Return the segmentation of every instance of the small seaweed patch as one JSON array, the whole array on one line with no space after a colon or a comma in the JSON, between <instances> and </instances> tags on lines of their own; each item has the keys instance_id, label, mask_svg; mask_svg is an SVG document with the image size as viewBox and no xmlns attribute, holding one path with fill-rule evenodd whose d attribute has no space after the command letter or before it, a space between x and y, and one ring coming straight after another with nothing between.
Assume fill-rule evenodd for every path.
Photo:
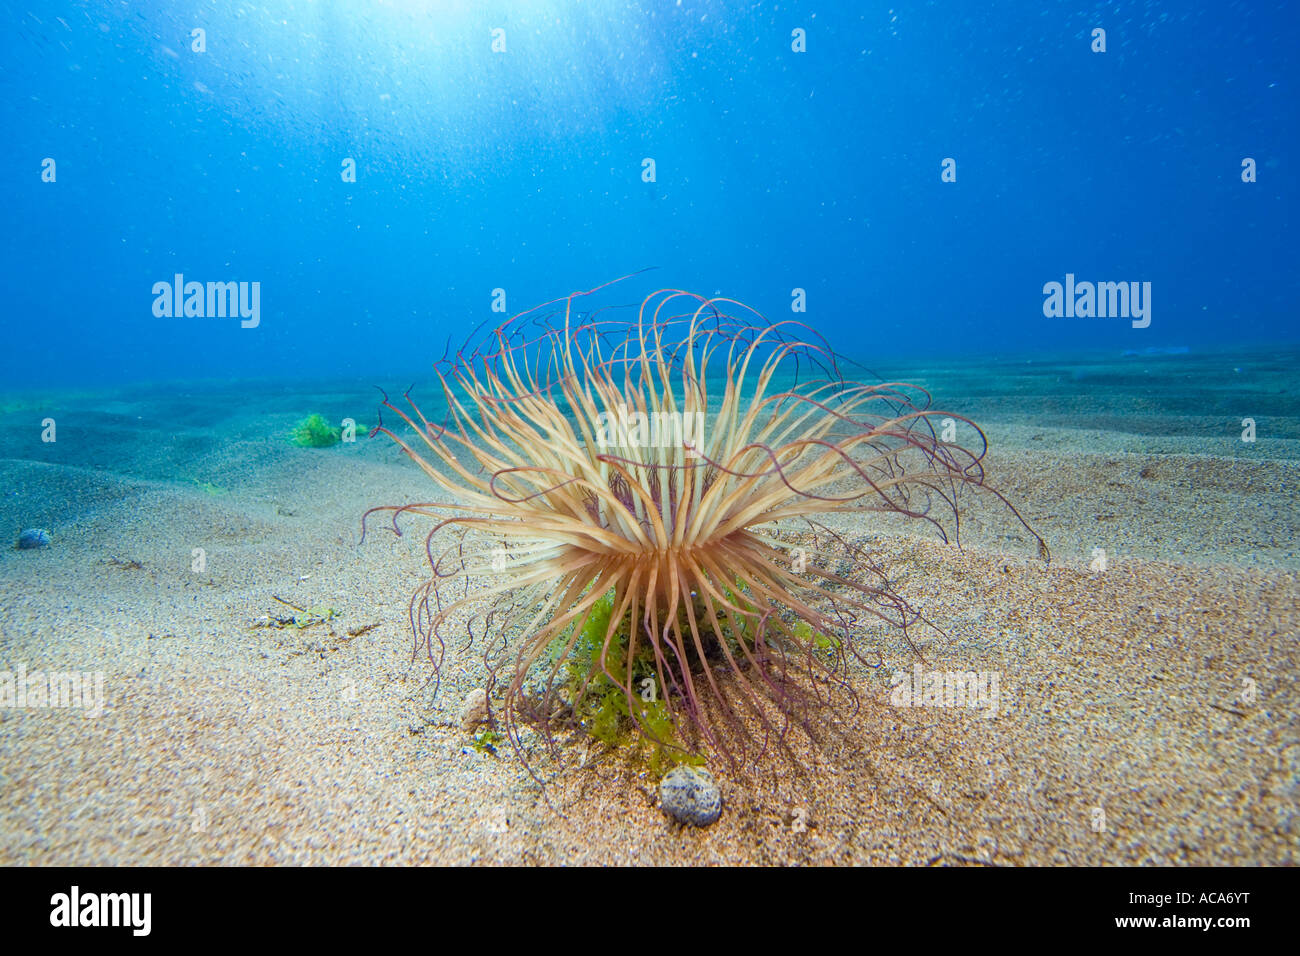
<instances>
[{"instance_id":1,"label":"small seaweed patch","mask_svg":"<svg viewBox=\"0 0 1300 956\"><path fill-rule=\"evenodd\" d=\"M677 765L703 766L705 757L684 744L673 719L673 710L662 697L656 674L653 645L647 641L638 641L629 673L627 658L631 620L621 620L608 640L616 593L612 589L593 605L580 636L573 642L572 627L552 641L546 656L546 673L557 672L551 685L567 705L572 718L588 735L612 750L630 747L635 757L644 757L651 772L660 777ZM704 631L705 643L721 656L723 645L734 659L753 652L759 614L742 581L736 580L734 590L724 584L721 589L726 602L738 610L718 633ZM794 626L794 635L824 657L833 658L840 651L841 641L798 620ZM696 621L704 621L707 611L697 595L693 610ZM621 683L630 673L632 694Z\"/></svg>"},{"instance_id":2,"label":"small seaweed patch","mask_svg":"<svg viewBox=\"0 0 1300 956\"><path fill-rule=\"evenodd\" d=\"M290 434L291 442L300 447L320 448L333 446L344 439L344 429L334 426L320 414L314 413L299 421ZM349 442L357 432L365 433L364 426L354 424L349 420L345 420L350 428L348 438Z\"/></svg>"},{"instance_id":3,"label":"small seaweed patch","mask_svg":"<svg viewBox=\"0 0 1300 956\"><path fill-rule=\"evenodd\" d=\"M294 428L290 436L292 443L300 447L309 447L316 448L329 447L341 441L341 429L333 426L321 415L314 413L301 420Z\"/></svg>"},{"instance_id":4,"label":"small seaweed patch","mask_svg":"<svg viewBox=\"0 0 1300 956\"><path fill-rule=\"evenodd\" d=\"M484 729L472 739L471 745L476 752L490 754L495 756L499 747L503 740L502 734L496 730Z\"/></svg>"},{"instance_id":5,"label":"small seaweed patch","mask_svg":"<svg viewBox=\"0 0 1300 956\"><path fill-rule=\"evenodd\" d=\"M616 592L611 590L594 604L580 636L572 644L572 627L553 641L547 655L547 672L554 671L558 660L564 659L554 686L568 706L573 720L591 737L611 749L631 748L634 757L644 757L650 771L658 777L680 764L699 766L705 762L704 756L685 746L674 723L672 710L661 696L656 670L653 645L646 641L637 642L629 672L627 657L631 622L629 617L618 623L611 639L607 640ZM753 639L753 632L740 619L723 640L734 648ZM726 591L739 607L749 608L741 595ZM630 674L632 695L619 682Z\"/></svg>"},{"instance_id":6,"label":"small seaweed patch","mask_svg":"<svg viewBox=\"0 0 1300 956\"><path fill-rule=\"evenodd\" d=\"M341 615L334 607L312 608L302 608L275 595L271 595L275 600L292 609L294 613L289 615L266 615L258 619L253 626L278 628L291 627L299 630L311 626L330 622Z\"/></svg>"},{"instance_id":7,"label":"small seaweed patch","mask_svg":"<svg viewBox=\"0 0 1300 956\"><path fill-rule=\"evenodd\" d=\"M836 651L841 647L842 643L837 637L819 632L814 632L811 626L801 619L794 624L794 635L801 641L808 643L817 651L832 653Z\"/></svg>"}]
</instances>

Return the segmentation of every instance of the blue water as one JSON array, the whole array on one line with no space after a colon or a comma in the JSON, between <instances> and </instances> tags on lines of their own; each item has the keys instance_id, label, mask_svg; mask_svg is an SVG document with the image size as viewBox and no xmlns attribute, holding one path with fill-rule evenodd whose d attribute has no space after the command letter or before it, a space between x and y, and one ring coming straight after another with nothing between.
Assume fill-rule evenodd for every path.
<instances>
[{"instance_id":1,"label":"blue water","mask_svg":"<svg viewBox=\"0 0 1300 956\"><path fill-rule=\"evenodd\" d=\"M226 3L29 1L0 7L0 207L6 348L0 354L0 383L13 388L248 376L387 375L428 368L451 337L494 317L494 290L504 290L507 313L653 265L612 298L632 302L661 285L733 296L776 318L790 316L793 289L806 290L806 320L842 351L877 367L891 358L1191 348L1194 352L1299 340L1297 238L1297 12L1289 3L1020 3L986 9L955 3L494 0ZM1043 285L1072 274L1082 280L1152 283L1149 327L1121 318L1045 317ZM155 316L154 283L185 280L259 282L260 320ZM956 182L940 181L945 158L956 160ZM1096 27L1106 29L1106 52L1091 52ZM1243 159L1254 159L1257 182L1242 182ZM793 51L793 30L805 31L806 52ZM205 52L192 50L194 28L204 29ZM55 182L42 181L44 159L54 159ZM341 177L346 159L355 161L356 182Z\"/></svg>"}]
</instances>

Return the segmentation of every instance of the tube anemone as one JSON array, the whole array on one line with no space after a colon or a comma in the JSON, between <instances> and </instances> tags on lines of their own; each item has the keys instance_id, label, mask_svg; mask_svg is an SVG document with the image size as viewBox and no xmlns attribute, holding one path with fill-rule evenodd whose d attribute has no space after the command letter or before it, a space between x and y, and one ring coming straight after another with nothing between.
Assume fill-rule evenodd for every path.
<instances>
[{"instance_id":1,"label":"tube anemone","mask_svg":"<svg viewBox=\"0 0 1300 956\"><path fill-rule=\"evenodd\" d=\"M902 383L864 384L844 379L836 356L817 334L799 321L770 322L738 302L666 289L646 297L634 319L576 308L595 288L521 313L437 365L445 410L440 425L430 422L407 391L405 408L383 401L411 430L406 436L379 425L439 488L439 500L370 509L391 512L393 531L406 514L434 519L425 541L433 576L411 597L410 619L417 647L440 673L451 628L482 641L492 674L509 673L501 710L507 732L517 748L520 720L539 720L548 730L593 683L604 680L624 698L627 716L658 745L675 746L643 721L646 671L689 750L709 750L732 760L759 756L794 725L815 738L818 707L839 695L857 705L849 677L851 659L875 667L880 659L863 651L863 625L875 619L906 632L923 617L893 590L884 572L835 516L888 512L931 523L946 542L958 537L958 495L973 488L991 493L1046 548L1011 505L984 484L985 435L964 417L931 410L928 392ZM937 418L966 422L979 443L972 449L938 438ZM580 687L561 700L565 669L579 660L585 670ZM578 647L594 621L606 621L593 652Z\"/></svg>"}]
</instances>

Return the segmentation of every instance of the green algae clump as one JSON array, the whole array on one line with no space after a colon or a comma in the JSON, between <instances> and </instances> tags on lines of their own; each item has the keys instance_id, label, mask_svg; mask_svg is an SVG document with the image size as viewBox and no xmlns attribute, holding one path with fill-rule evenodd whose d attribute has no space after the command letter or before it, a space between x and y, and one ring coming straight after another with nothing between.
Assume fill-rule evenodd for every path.
<instances>
[{"instance_id":1,"label":"green algae clump","mask_svg":"<svg viewBox=\"0 0 1300 956\"><path fill-rule=\"evenodd\" d=\"M331 426L327 420L320 414L311 414L298 423L291 434L291 442L300 447L322 448L331 446L338 443L341 439L341 429Z\"/></svg>"},{"instance_id":2,"label":"green algae clump","mask_svg":"<svg viewBox=\"0 0 1300 956\"><path fill-rule=\"evenodd\" d=\"M702 765L704 757L689 751L682 745L669 707L659 696L652 648L647 643L639 647L633 661L633 685L639 692L631 697L604 673L599 663L602 649L610 673L625 674L629 620L621 622L612 641L605 647L605 637L613 611L614 591L611 590L594 605L582 633L565 663L564 697L569 701L573 716L588 735L611 749L627 748L637 756L644 758L651 772L658 777L680 764ZM552 661L561 653L568 640L568 635L562 635L552 644Z\"/></svg>"}]
</instances>

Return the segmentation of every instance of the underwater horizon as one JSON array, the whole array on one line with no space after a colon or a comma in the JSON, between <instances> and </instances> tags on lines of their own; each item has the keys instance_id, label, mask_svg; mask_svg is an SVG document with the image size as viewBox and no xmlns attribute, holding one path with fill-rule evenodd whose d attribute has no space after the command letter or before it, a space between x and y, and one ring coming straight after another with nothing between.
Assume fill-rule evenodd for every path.
<instances>
[{"instance_id":1,"label":"underwater horizon","mask_svg":"<svg viewBox=\"0 0 1300 956\"><path fill-rule=\"evenodd\" d=\"M738 0L51 0L0 5L0 193L6 338L0 357L0 802L0 867L506 865L1089 867L1090 895L977 886L995 916L1030 910L1062 925L1156 911L1174 877L1101 885L1092 867L1289 867L1300 863L1300 240L1298 12L1293 4L1100 0L999 5ZM114 883L42 870L41 921L76 926L77 889ZM1233 892L1214 916L1257 913Z\"/></svg>"}]
</instances>

